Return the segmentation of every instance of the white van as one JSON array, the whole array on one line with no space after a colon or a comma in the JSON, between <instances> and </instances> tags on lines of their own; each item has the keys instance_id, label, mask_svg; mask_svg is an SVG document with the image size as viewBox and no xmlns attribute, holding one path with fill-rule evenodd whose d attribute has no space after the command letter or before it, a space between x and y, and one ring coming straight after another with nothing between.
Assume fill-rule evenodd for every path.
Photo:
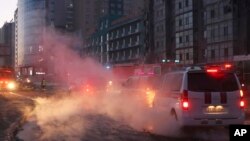
<instances>
[{"instance_id":1,"label":"white van","mask_svg":"<svg viewBox=\"0 0 250 141\"><path fill-rule=\"evenodd\" d=\"M243 96L243 92L240 85L239 81L236 75L231 71L225 69L221 67L210 67L205 68L197 67L192 67L185 70L167 73L163 77L162 85L159 90L156 94L154 101L154 107L160 111L169 112L169 114L176 122L183 127L188 126L226 126L232 124L243 124L245 117L244 111L245 103Z\"/></svg>"}]
</instances>

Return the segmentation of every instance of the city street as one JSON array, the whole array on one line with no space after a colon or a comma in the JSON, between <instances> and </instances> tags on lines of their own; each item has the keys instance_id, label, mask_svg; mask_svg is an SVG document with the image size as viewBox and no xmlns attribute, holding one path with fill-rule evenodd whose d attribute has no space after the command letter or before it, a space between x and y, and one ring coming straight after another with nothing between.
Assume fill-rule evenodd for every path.
<instances>
[{"instance_id":1,"label":"city street","mask_svg":"<svg viewBox=\"0 0 250 141\"><path fill-rule=\"evenodd\" d=\"M163 141L227 141L232 140L231 134L241 131L241 135L235 140L241 140L250 122L250 0L123 0L8 0L8 2L2 1L0 5L0 141ZM240 125L234 131L230 125Z\"/></svg>"},{"instance_id":2,"label":"city street","mask_svg":"<svg viewBox=\"0 0 250 141\"><path fill-rule=\"evenodd\" d=\"M151 119L159 120L159 117L152 111L141 107L133 102L130 102L128 106L124 103L128 102L125 97L119 97L119 95L107 95L100 97L93 96L91 97L79 96L79 93L69 95L68 93L61 91L54 92L44 91L28 91L26 92L12 92L1 94L0 98L1 122L0 140L7 139L11 140L18 139L26 141L39 140L62 140L91 141L89 140L102 141L104 140L109 141L142 141L156 141L161 140L174 141L191 140L207 141L216 140L225 141L229 140L228 132L226 128L192 130L192 132L185 133L174 127L171 123L166 120L167 124L160 122L161 126L157 125L155 130L145 127L155 122ZM245 123L250 124L249 119Z\"/></svg>"}]
</instances>

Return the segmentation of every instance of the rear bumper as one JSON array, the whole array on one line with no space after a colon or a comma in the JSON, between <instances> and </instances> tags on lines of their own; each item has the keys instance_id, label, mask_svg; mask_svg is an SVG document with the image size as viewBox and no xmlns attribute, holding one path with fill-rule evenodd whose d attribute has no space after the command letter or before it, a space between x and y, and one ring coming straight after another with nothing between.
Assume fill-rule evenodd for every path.
<instances>
[{"instance_id":1,"label":"rear bumper","mask_svg":"<svg viewBox=\"0 0 250 141\"><path fill-rule=\"evenodd\" d=\"M245 115L243 114L238 117L236 118L212 118L208 119L204 118L189 118L181 119L180 122L181 126L226 126L234 124L244 124L245 119Z\"/></svg>"}]
</instances>

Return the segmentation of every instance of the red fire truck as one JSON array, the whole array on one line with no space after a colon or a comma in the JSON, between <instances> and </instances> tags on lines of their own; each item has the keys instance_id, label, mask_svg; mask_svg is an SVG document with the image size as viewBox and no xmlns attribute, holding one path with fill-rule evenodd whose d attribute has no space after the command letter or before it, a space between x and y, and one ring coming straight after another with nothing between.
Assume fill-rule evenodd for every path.
<instances>
[{"instance_id":1,"label":"red fire truck","mask_svg":"<svg viewBox=\"0 0 250 141\"><path fill-rule=\"evenodd\" d=\"M15 74L13 70L9 68L0 68L0 90L1 92L6 91L12 91L17 89L17 85L15 77Z\"/></svg>"}]
</instances>

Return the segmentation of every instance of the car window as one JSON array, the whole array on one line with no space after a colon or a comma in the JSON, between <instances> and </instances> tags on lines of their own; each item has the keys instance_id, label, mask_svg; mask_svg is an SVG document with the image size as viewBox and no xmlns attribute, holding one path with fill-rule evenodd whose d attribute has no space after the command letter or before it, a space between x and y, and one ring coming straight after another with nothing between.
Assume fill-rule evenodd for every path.
<instances>
[{"instance_id":1,"label":"car window","mask_svg":"<svg viewBox=\"0 0 250 141\"><path fill-rule=\"evenodd\" d=\"M163 86L165 91L180 91L181 86L183 77L183 74L181 73L177 73L173 74L169 74L165 76L165 79L164 86Z\"/></svg>"},{"instance_id":2,"label":"car window","mask_svg":"<svg viewBox=\"0 0 250 141\"><path fill-rule=\"evenodd\" d=\"M204 73L200 72L202 73L188 73L188 90L193 91L198 91L196 92L205 91L223 92L230 91L234 91L239 89L239 88L236 77L235 77L234 73L217 73L213 75L212 75L208 73Z\"/></svg>"},{"instance_id":3,"label":"car window","mask_svg":"<svg viewBox=\"0 0 250 141\"><path fill-rule=\"evenodd\" d=\"M159 87L159 83L160 79L159 81L160 78L157 76L144 76L140 78L139 82L139 86L143 88L145 87L153 89L157 89Z\"/></svg>"}]
</instances>

